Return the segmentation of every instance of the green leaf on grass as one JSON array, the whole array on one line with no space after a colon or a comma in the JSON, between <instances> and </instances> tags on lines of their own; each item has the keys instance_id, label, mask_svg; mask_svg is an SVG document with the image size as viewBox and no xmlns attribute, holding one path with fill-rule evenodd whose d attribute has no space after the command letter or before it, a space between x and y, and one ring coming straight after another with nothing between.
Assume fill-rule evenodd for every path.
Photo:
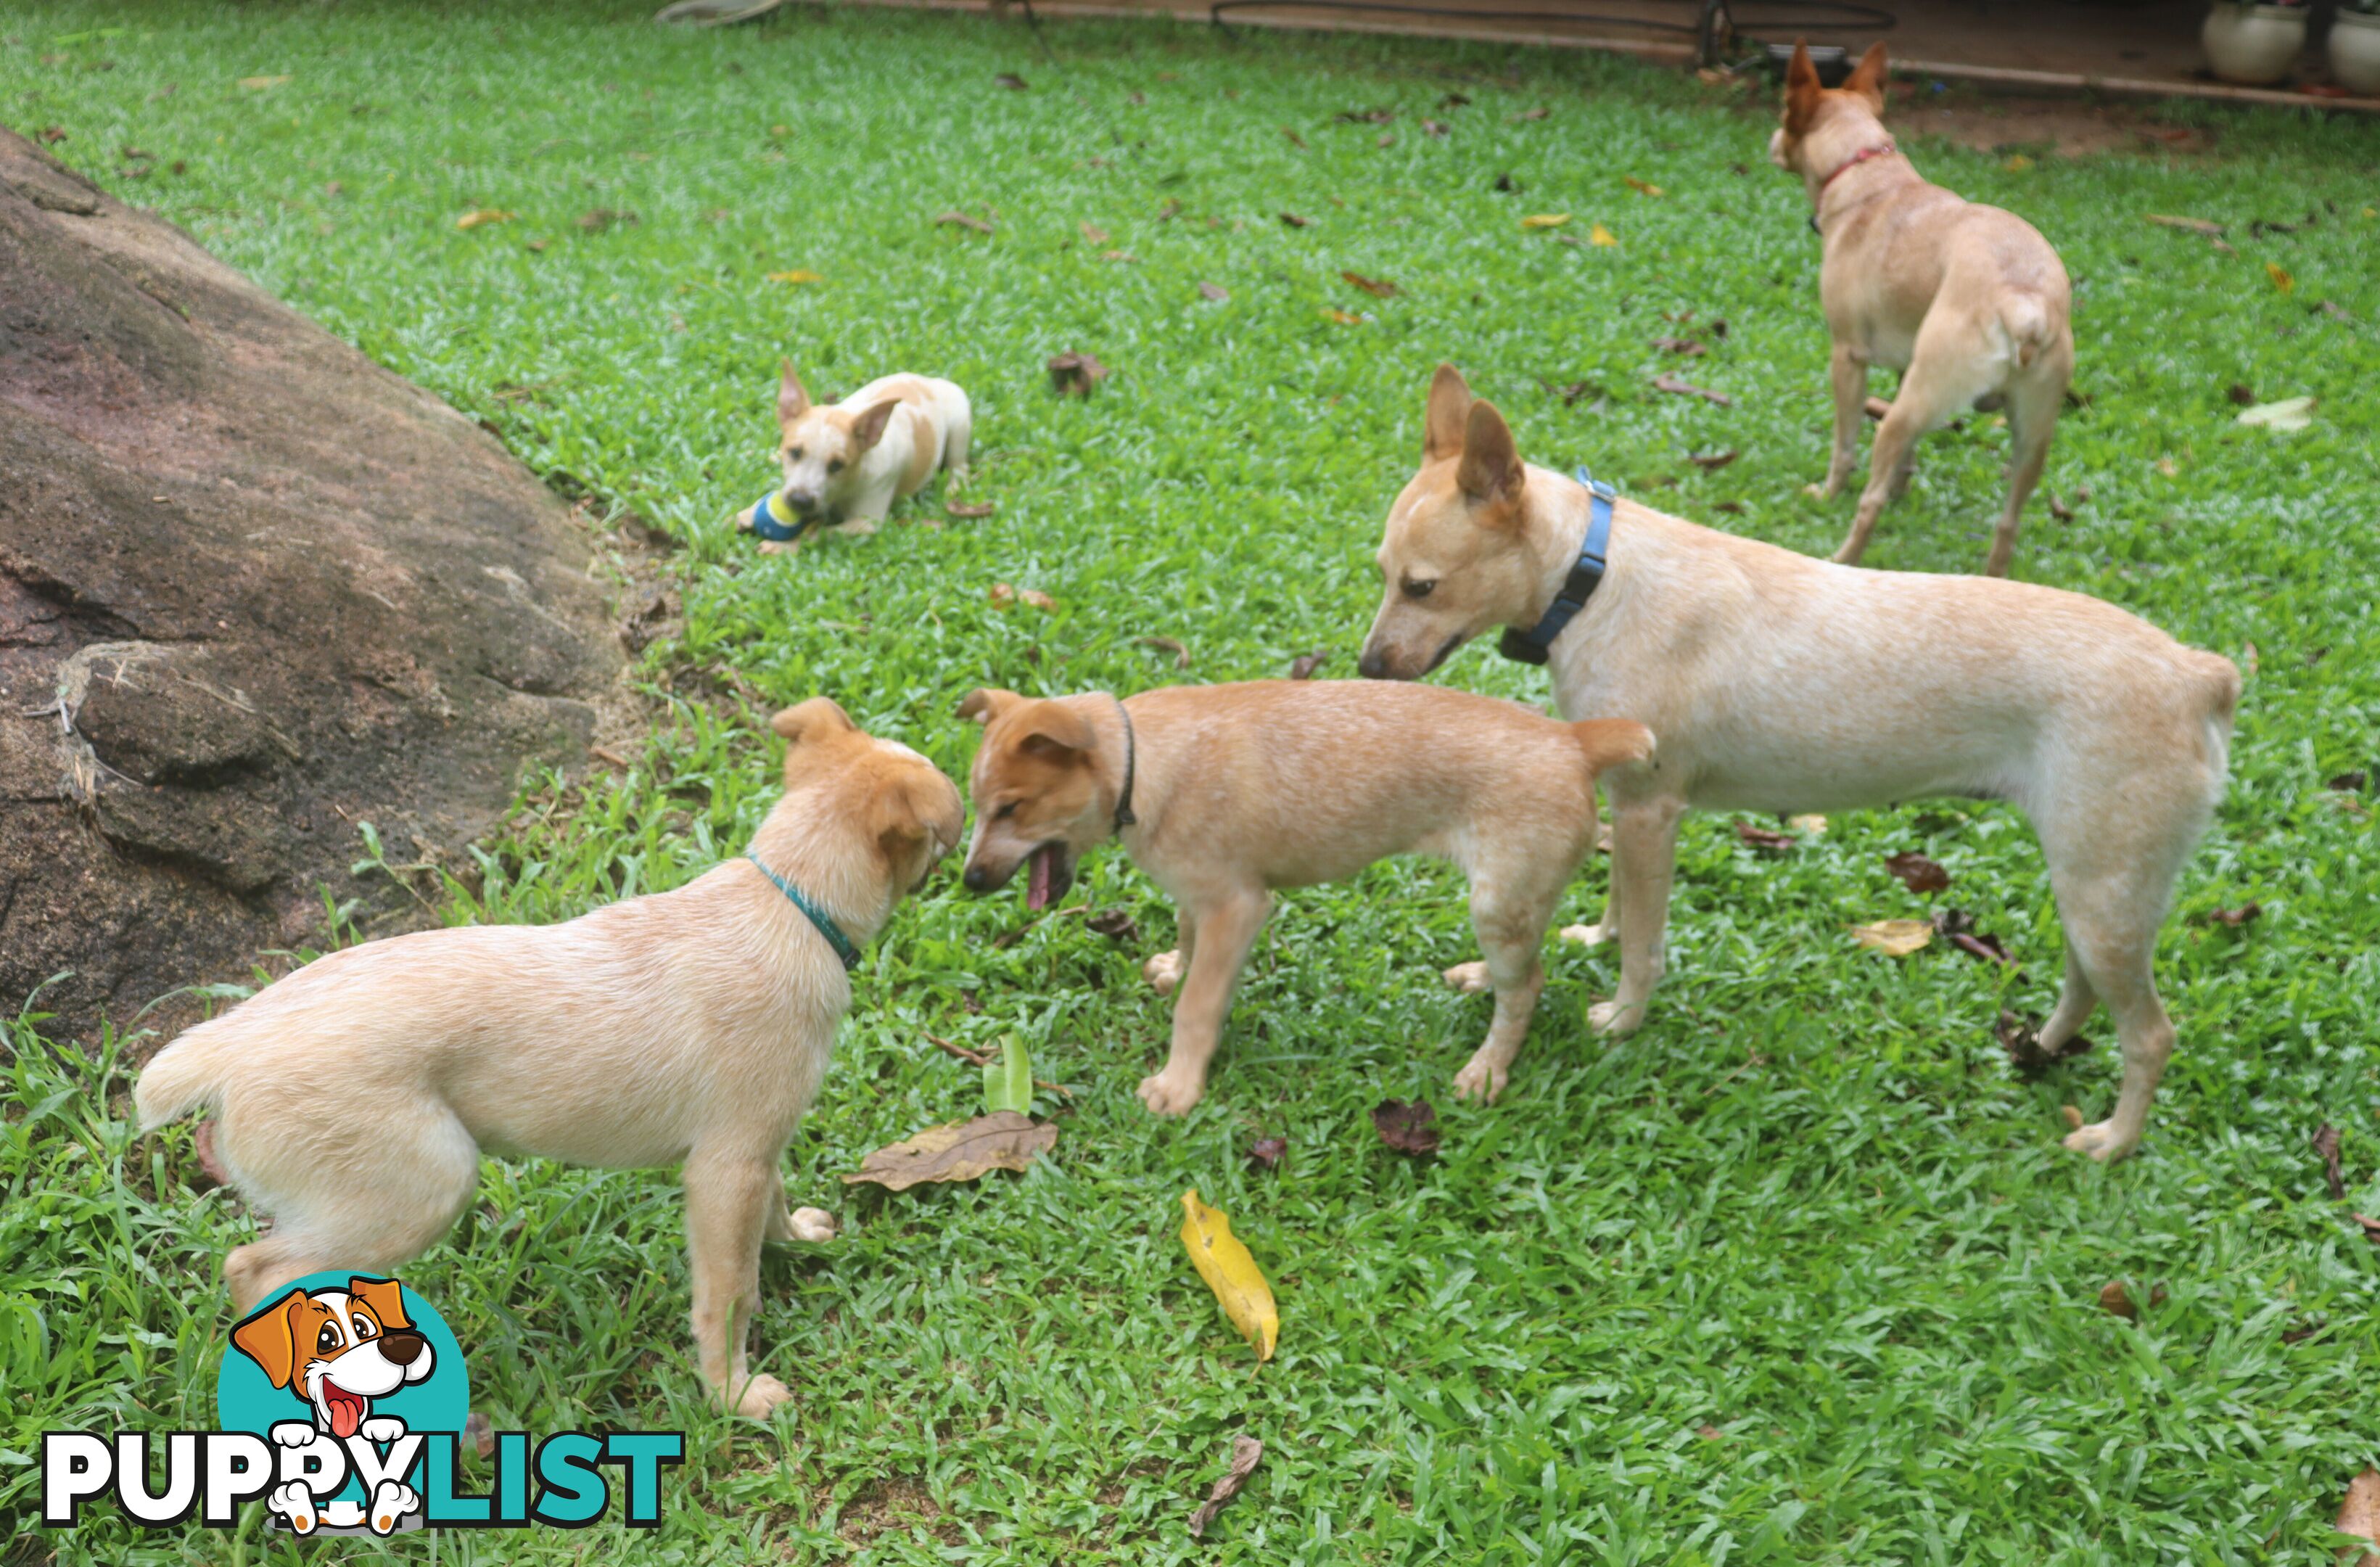
<instances>
[{"instance_id":1,"label":"green leaf on grass","mask_svg":"<svg viewBox=\"0 0 2380 1567\"><path fill-rule=\"evenodd\" d=\"M1000 1057L983 1065L986 1111L990 1114L1004 1111L1024 1114L1030 1111L1033 1087L1026 1050L1019 1038L1013 1032L1002 1036Z\"/></svg>"}]
</instances>

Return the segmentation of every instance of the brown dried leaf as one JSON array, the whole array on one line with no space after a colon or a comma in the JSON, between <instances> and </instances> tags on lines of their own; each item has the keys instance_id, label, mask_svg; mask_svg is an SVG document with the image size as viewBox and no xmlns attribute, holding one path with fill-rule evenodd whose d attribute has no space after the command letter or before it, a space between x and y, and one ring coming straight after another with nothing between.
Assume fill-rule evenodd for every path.
<instances>
[{"instance_id":1,"label":"brown dried leaf","mask_svg":"<svg viewBox=\"0 0 2380 1567\"><path fill-rule=\"evenodd\" d=\"M1104 247L1109 244L1111 237L1109 232L1087 221L1078 224L1078 229L1087 242L1095 246Z\"/></svg>"},{"instance_id":2,"label":"brown dried leaf","mask_svg":"<svg viewBox=\"0 0 2380 1567\"><path fill-rule=\"evenodd\" d=\"M2140 1312L2122 1281L2111 1281L2098 1293L2098 1303L2103 1309L2128 1321L2137 1321Z\"/></svg>"},{"instance_id":3,"label":"brown dried leaf","mask_svg":"<svg viewBox=\"0 0 2380 1567\"><path fill-rule=\"evenodd\" d=\"M1421 128L1425 134L1438 138L1444 138L1450 134L1450 128L1442 122L1434 119L1425 118L1421 123Z\"/></svg>"},{"instance_id":4,"label":"brown dried leaf","mask_svg":"<svg viewBox=\"0 0 2380 1567\"><path fill-rule=\"evenodd\" d=\"M1192 656L1186 645L1177 638L1162 636L1148 636L1136 638L1138 645L1170 652L1173 655L1175 669L1187 669L1191 665Z\"/></svg>"},{"instance_id":5,"label":"brown dried leaf","mask_svg":"<svg viewBox=\"0 0 2380 1567\"><path fill-rule=\"evenodd\" d=\"M1516 124L1542 120L1548 117L1550 113L1549 107L1538 106L1510 116L1509 123Z\"/></svg>"},{"instance_id":6,"label":"brown dried leaf","mask_svg":"<svg viewBox=\"0 0 2380 1567\"><path fill-rule=\"evenodd\" d=\"M1692 385L1670 375L1664 374L1655 378L1653 384L1657 390L1670 394L1701 398L1719 407L1732 407L1732 398L1728 395Z\"/></svg>"},{"instance_id":7,"label":"brown dried leaf","mask_svg":"<svg viewBox=\"0 0 2380 1567\"><path fill-rule=\"evenodd\" d=\"M2192 217L2155 213L2146 213L2147 222L2163 226L2189 231L2210 238L2220 235L2225 231L2223 225L2208 220Z\"/></svg>"},{"instance_id":8,"label":"brown dried leaf","mask_svg":"<svg viewBox=\"0 0 2380 1567\"><path fill-rule=\"evenodd\" d=\"M1189 1524L1190 1534L1201 1537L1204 1530L1228 1503L1241 1492L1262 1458L1264 1448L1261 1441L1244 1434L1233 1438L1227 1473L1215 1483L1206 1502L1193 1512Z\"/></svg>"},{"instance_id":9,"label":"brown dried leaf","mask_svg":"<svg viewBox=\"0 0 2380 1567\"><path fill-rule=\"evenodd\" d=\"M575 221L577 227L589 233L601 233L615 225L638 225L641 224L638 214L632 211L621 211L606 208L597 208L583 214Z\"/></svg>"},{"instance_id":10,"label":"brown dried leaf","mask_svg":"<svg viewBox=\"0 0 2380 1567\"><path fill-rule=\"evenodd\" d=\"M1018 590L1017 600L1027 606L1046 613L1055 610L1055 602L1051 596L1041 590L1030 588Z\"/></svg>"},{"instance_id":11,"label":"brown dried leaf","mask_svg":"<svg viewBox=\"0 0 2380 1567\"><path fill-rule=\"evenodd\" d=\"M484 1460L495 1452L495 1437L491 1417L482 1411L471 1410L467 1413L466 1424L460 1437Z\"/></svg>"},{"instance_id":12,"label":"brown dried leaf","mask_svg":"<svg viewBox=\"0 0 2380 1567\"><path fill-rule=\"evenodd\" d=\"M1292 661L1288 676L1292 680L1309 680L1327 661L1329 655L1327 650L1318 650L1296 657Z\"/></svg>"},{"instance_id":13,"label":"brown dried leaf","mask_svg":"<svg viewBox=\"0 0 2380 1567\"><path fill-rule=\"evenodd\" d=\"M1325 318L1337 324L1345 325L1362 324L1366 318L1359 314L1334 309L1324 309L1322 313Z\"/></svg>"},{"instance_id":14,"label":"brown dried leaf","mask_svg":"<svg viewBox=\"0 0 2380 1567\"><path fill-rule=\"evenodd\" d=\"M1069 352L1055 356L1047 364L1054 390L1059 394L1088 397L1097 383L1111 372L1094 357L1087 354Z\"/></svg>"},{"instance_id":15,"label":"brown dried leaf","mask_svg":"<svg viewBox=\"0 0 2380 1567\"><path fill-rule=\"evenodd\" d=\"M1202 281L1197 286L1197 292L1206 299L1214 302L1227 302L1232 297L1227 289L1214 283Z\"/></svg>"},{"instance_id":16,"label":"brown dried leaf","mask_svg":"<svg viewBox=\"0 0 2380 1567\"><path fill-rule=\"evenodd\" d=\"M1293 212L1285 211L1279 213L1280 220L1284 225L1293 228L1304 228L1309 226L1309 220Z\"/></svg>"},{"instance_id":17,"label":"brown dried leaf","mask_svg":"<svg viewBox=\"0 0 2380 1567\"><path fill-rule=\"evenodd\" d=\"M1905 851L1887 856L1885 863L1887 869L1904 883L1911 891L1922 893L1937 893L1948 889L1952 880L1945 869L1924 855L1913 851Z\"/></svg>"},{"instance_id":18,"label":"brown dried leaf","mask_svg":"<svg viewBox=\"0 0 2380 1567\"><path fill-rule=\"evenodd\" d=\"M1713 1424L1704 1423L1696 1427L1696 1435L1704 1440L1715 1440L1721 1439L1725 1434L1721 1428Z\"/></svg>"},{"instance_id":19,"label":"brown dried leaf","mask_svg":"<svg viewBox=\"0 0 2380 1567\"><path fill-rule=\"evenodd\" d=\"M1028 90L1028 83L1020 75L1011 72L1002 72L994 78L995 85L1007 90L1021 91Z\"/></svg>"},{"instance_id":20,"label":"brown dried leaf","mask_svg":"<svg viewBox=\"0 0 2380 1567\"><path fill-rule=\"evenodd\" d=\"M1663 335L1653 340L1653 346L1666 352L1686 357L1699 356L1707 353L1707 346L1695 339L1672 335Z\"/></svg>"},{"instance_id":21,"label":"brown dried leaf","mask_svg":"<svg viewBox=\"0 0 2380 1567\"><path fill-rule=\"evenodd\" d=\"M2228 401L2237 406L2246 407L2255 405L2257 398L2252 388L2243 383L2231 383L2226 393Z\"/></svg>"},{"instance_id":22,"label":"brown dried leaf","mask_svg":"<svg viewBox=\"0 0 2380 1567\"><path fill-rule=\"evenodd\" d=\"M1741 841L1757 851L1771 853L1780 853L1791 850L1798 844L1798 839L1792 834L1759 827L1744 822L1737 822L1734 828Z\"/></svg>"},{"instance_id":23,"label":"brown dried leaf","mask_svg":"<svg viewBox=\"0 0 2380 1567\"><path fill-rule=\"evenodd\" d=\"M1374 1108L1370 1116L1379 1137L1390 1148L1417 1156L1433 1152L1439 1147L1439 1132L1431 1124L1435 1120L1434 1107L1424 1099L1409 1103L1388 1099Z\"/></svg>"},{"instance_id":24,"label":"brown dried leaf","mask_svg":"<svg viewBox=\"0 0 2380 1567\"><path fill-rule=\"evenodd\" d=\"M1366 110L1340 111L1334 117L1338 122L1354 124L1387 124L1394 119L1394 110L1383 107Z\"/></svg>"},{"instance_id":25,"label":"brown dried leaf","mask_svg":"<svg viewBox=\"0 0 2380 1567\"><path fill-rule=\"evenodd\" d=\"M38 134L38 139L45 144L54 146L68 138L69 133L61 127L55 125L44 127Z\"/></svg>"},{"instance_id":26,"label":"brown dried leaf","mask_svg":"<svg viewBox=\"0 0 2380 1567\"><path fill-rule=\"evenodd\" d=\"M2331 777L2325 784L2331 790L2350 793L2362 791L2369 782L2370 774L2366 770L2357 769Z\"/></svg>"},{"instance_id":27,"label":"brown dried leaf","mask_svg":"<svg viewBox=\"0 0 2380 1567\"><path fill-rule=\"evenodd\" d=\"M1247 1149L1247 1158L1252 1163L1268 1170L1275 1168L1285 1152L1288 1145L1284 1136L1268 1136L1256 1139Z\"/></svg>"},{"instance_id":28,"label":"brown dried leaf","mask_svg":"<svg viewBox=\"0 0 2380 1567\"><path fill-rule=\"evenodd\" d=\"M990 221L956 210L950 210L941 214L934 220L937 225L961 226L981 234L989 235L994 232L994 225Z\"/></svg>"},{"instance_id":29,"label":"brown dried leaf","mask_svg":"<svg viewBox=\"0 0 2380 1567\"><path fill-rule=\"evenodd\" d=\"M2031 1077L2060 1060L2086 1053L2094 1048L2093 1042L2077 1036L2054 1055L2043 1047L2038 1032L2039 1019L2023 1017L2011 1011L2002 1010L1995 1031L2014 1069L2021 1074ZM2073 1111L2069 1123L2073 1126L2081 1125L2079 1111Z\"/></svg>"},{"instance_id":30,"label":"brown dried leaf","mask_svg":"<svg viewBox=\"0 0 2380 1567\"><path fill-rule=\"evenodd\" d=\"M1357 288L1377 298L1391 298L1399 293L1399 286L1392 282L1367 277L1351 270L1343 270L1342 273L1342 279Z\"/></svg>"},{"instance_id":31,"label":"brown dried leaf","mask_svg":"<svg viewBox=\"0 0 2380 1567\"><path fill-rule=\"evenodd\" d=\"M1120 944L1137 943L1140 939L1140 932L1135 920L1127 909L1118 906L1098 910L1086 917L1086 929Z\"/></svg>"},{"instance_id":32,"label":"brown dried leaf","mask_svg":"<svg viewBox=\"0 0 2380 1567\"><path fill-rule=\"evenodd\" d=\"M1473 102L1468 96L1459 91L1449 91L1439 100L1437 107L1442 110L1452 110L1467 106Z\"/></svg>"},{"instance_id":33,"label":"brown dried leaf","mask_svg":"<svg viewBox=\"0 0 2380 1567\"><path fill-rule=\"evenodd\" d=\"M2374 1219L2361 1212L2352 1212L2350 1216L2363 1229L2366 1238L2380 1245L2380 1219Z\"/></svg>"},{"instance_id":34,"label":"brown dried leaf","mask_svg":"<svg viewBox=\"0 0 2380 1567\"><path fill-rule=\"evenodd\" d=\"M1864 401L1863 409L1865 419L1881 421L1889 413L1890 406L1888 401L1879 396L1870 395Z\"/></svg>"},{"instance_id":35,"label":"brown dried leaf","mask_svg":"<svg viewBox=\"0 0 2380 1567\"><path fill-rule=\"evenodd\" d=\"M2374 1549L2364 1553L2356 1567L2380 1567L2380 1469L2368 1466L2350 1483L2335 1524L2338 1531L2371 1542Z\"/></svg>"},{"instance_id":36,"label":"brown dried leaf","mask_svg":"<svg viewBox=\"0 0 2380 1567\"><path fill-rule=\"evenodd\" d=\"M1734 448L1721 453L1696 455L1690 454L1688 460L1695 466L1708 471L1716 471L1727 467L1739 458L1740 453Z\"/></svg>"},{"instance_id":37,"label":"brown dried leaf","mask_svg":"<svg viewBox=\"0 0 2380 1567\"><path fill-rule=\"evenodd\" d=\"M993 515L998 507L992 502L966 503L946 500L944 507L945 515L954 519L968 520L977 519Z\"/></svg>"},{"instance_id":38,"label":"brown dried leaf","mask_svg":"<svg viewBox=\"0 0 2380 1567\"><path fill-rule=\"evenodd\" d=\"M1650 183L1633 176L1623 176L1625 183L1639 194L1650 198L1658 199L1664 195L1663 188Z\"/></svg>"},{"instance_id":39,"label":"brown dried leaf","mask_svg":"<svg viewBox=\"0 0 2380 1567\"><path fill-rule=\"evenodd\" d=\"M2053 492L2048 494L2048 507L2054 518L2061 523L2070 523L2073 520L2075 514L2070 506Z\"/></svg>"},{"instance_id":40,"label":"brown dried leaf","mask_svg":"<svg viewBox=\"0 0 2380 1567\"><path fill-rule=\"evenodd\" d=\"M1961 930L1947 937L1951 945L1973 957L2005 966L2011 966L2014 960L1999 938L1992 934L1978 935Z\"/></svg>"},{"instance_id":41,"label":"brown dried leaf","mask_svg":"<svg viewBox=\"0 0 2380 1567\"><path fill-rule=\"evenodd\" d=\"M858 1172L844 1175L844 1184L874 1183L895 1192L920 1184L972 1181L995 1169L1024 1171L1037 1156L1054 1147L1058 1129L1010 1110L964 1122L931 1127L904 1141L874 1151L865 1158Z\"/></svg>"},{"instance_id":42,"label":"brown dried leaf","mask_svg":"<svg viewBox=\"0 0 2380 1567\"><path fill-rule=\"evenodd\" d=\"M2079 1130L2084 1124L2082 1115L2078 1107L2070 1104L2061 1106L2061 1115L2070 1130Z\"/></svg>"},{"instance_id":43,"label":"brown dried leaf","mask_svg":"<svg viewBox=\"0 0 2380 1567\"><path fill-rule=\"evenodd\" d=\"M2347 1194L2343 1174L2339 1133L2335 1126L2325 1122L2313 1136L2312 1146L2323 1161L2325 1182L2334 1200L2346 1201Z\"/></svg>"},{"instance_id":44,"label":"brown dried leaf","mask_svg":"<svg viewBox=\"0 0 2380 1567\"><path fill-rule=\"evenodd\" d=\"M2207 917L2211 922L2236 929L2253 922L2261 917L2261 904L2252 901L2234 908L2213 910Z\"/></svg>"},{"instance_id":45,"label":"brown dried leaf","mask_svg":"<svg viewBox=\"0 0 2380 1567\"><path fill-rule=\"evenodd\" d=\"M989 591L990 601L995 608L1005 608L1015 602L1016 593L1013 586L1004 582L995 582Z\"/></svg>"},{"instance_id":46,"label":"brown dried leaf","mask_svg":"<svg viewBox=\"0 0 2380 1567\"><path fill-rule=\"evenodd\" d=\"M1301 150L1307 150L1308 145L1300 133L1291 127L1285 125L1281 128L1282 135L1293 144Z\"/></svg>"}]
</instances>

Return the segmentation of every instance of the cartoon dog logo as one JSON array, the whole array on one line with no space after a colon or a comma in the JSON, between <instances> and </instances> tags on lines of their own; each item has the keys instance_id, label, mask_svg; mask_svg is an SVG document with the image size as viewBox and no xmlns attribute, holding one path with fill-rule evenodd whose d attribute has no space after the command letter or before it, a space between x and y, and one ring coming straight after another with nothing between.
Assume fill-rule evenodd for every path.
<instances>
[{"instance_id":1,"label":"cartoon dog logo","mask_svg":"<svg viewBox=\"0 0 2380 1567\"><path fill-rule=\"evenodd\" d=\"M236 1348L261 1367L274 1388L286 1390L309 1407L311 1420L278 1422L270 1430L273 1440L283 1447L303 1448L327 1437L342 1443L358 1435L374 1443L395 1442L407 1432L403 1420L371 1415L371 1401L429 1379L435 1364L433 1348L407 1318L397 1281L354 1276L346 1289L295 1290L237 1324L231 1336ZM387 1534L402 1517L419 1509L419 1500L411 1488L393 1481L381 1483L370 1499L368 1518L375 1533ZM300 1482L276 1488L267 1502L298 1534L310 1533L318 1522L312 1493ZM365 1523L367 1511L335 1500L322 1510L319 1521L343 1527Z\"/></svg>"}]
</instances>

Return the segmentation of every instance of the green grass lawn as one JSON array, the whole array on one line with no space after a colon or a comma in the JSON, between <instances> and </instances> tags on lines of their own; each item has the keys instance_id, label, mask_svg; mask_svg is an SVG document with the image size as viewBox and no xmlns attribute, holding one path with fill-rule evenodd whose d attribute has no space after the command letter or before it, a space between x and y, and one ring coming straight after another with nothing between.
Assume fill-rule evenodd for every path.
<instances>
[{"instance_id":1,"label":"green grass lawn","mask_svg":"<svg viewBox=\"0 0 2380 1567\"><path fill-rule=\"evenodd\" d=\"M1991 1034L1998 1009L2046 1010L2061 964L2042 860L2021 817L1958 801L1840 817L1775 858L1709 817L1686 827L1667 984L1646 1028L1607 1045L1579 1014L1616 977L1607 950L1556 949L1547 1002L1500 1106L1457 1105L1447 1087L1488 1016L1436 976L1472 954L1458 878L1409 863L1284 900L1249 969L1207 1100L1185 1122L1153 1121L1132 1092L1162 1054L1168 1014L1136 977L1171 912L1117 854L1093 856L1079 897L1138 917L1121 943L938 878L870 956L823 1096L786 1160L792 1197L839 1212L842 1240L770 1253L754 1361L797 1390L768 1427L707 1413L687 1357L680 1208L673 1176L490 1163L484 1202L405 1279L446 1311L498 1427L666 1427L690 1434L663 1528L410 1539L340 1556L442 1561L2328 1562L2339 1493L2380 1446L2371 1384L2380 1257L2346 1211L2380 1212L2380 864L2368 802L2325 781L2378 767L2380 125L2188 109L2217 151L2069 160L1913 147L1926 174L2033 219L2073 273L2081 367L2017 571L2122 604L2248 670L2228 801L2185 879L2157 966L2183 1039L2141 1153L2107 1170L2060 1151L2064 1104L2102 1115L2114 1089L2113 1042L2034 1083L2012 1077ZM1827 346L1802 193L1764 162L1768 101L1600 57L1142 25L1050 25L1054 67L1016 23L808 8L734 31L663 32L625 6L17 3L0 20L0 115L131 201L152 204L335 333L492 425L540 472L669 532L684 630L644 653L655 724L625 774L534 787L476 876L436 893L449 920L548 920L685 880L740 846L775 785L767 711L821 691L964 777L975 734L952 710L978 684L1053 692L1272 675L1314 649L1346 677L1377 595L1368 554L1413 461L1429 369L1455 360L1543 463L1585 463L1665 509L1803 551L1831 552L1853 507L1801 493L1825 468ZM96 1065L17 1028L0 1134L0 1532L12 1563L300 1561L262 1536L135 1536L106 1507L79 1534L27 1536L42 1429L206 1427L229 1313L216 1269L251 1223L227 1193L195 1194L188 1132L130 1137L124 1051ZM774 366L790 353L821 393L897 368L952 376L976 398L979 520L948 524L934 489L876 536L762 559L718 524L771 485ZM925 1043L1014 1031L1075 1097L1054 1155L1027 1175L889 1197L838 1182L869 1148L978 1108L979 1075ZM1931 439L1868 564L1938 573L1977 566L2007 432L1983 416ZM1281 1298L1280 1357L1257 1370L1181 1252L1178 1195L1192 1184L1230 1213ZM1843 924L1927 912L1882 864L1903 848L1931 854L2021 966L1863 952ZM1439 1106L1443 1152L1416 1162L1377 1144L1367 1108L1420 1094ZM1240 1431L1265 1440L1264 1466L1201 1543L1185 1524ZM2240 427L2232 385L2322 400L2299 434ZM1477 648L1439 679L1541 701L1545 678ZM1076 349L1116 371L1087 402L1055 398L1043 362ZM2340 1127L2350 1202L2329 1198L2308 1136ZM2230 249L2143 220L2152 212L2224 222ZM1652 390L1664 370L1731 396L1729 407ZM994 581L1048 591L1054 611L992 605ZM2143 1304L2136 1325L2097 1304L2114 1279ZM1707 333L1708 354L1678 361L1654 337ZM1290 1142L1270 1173L1243 1157L1259 1134ZM1600 907L1591 867L1563 918Z\"/></svg>"}]
</instances>

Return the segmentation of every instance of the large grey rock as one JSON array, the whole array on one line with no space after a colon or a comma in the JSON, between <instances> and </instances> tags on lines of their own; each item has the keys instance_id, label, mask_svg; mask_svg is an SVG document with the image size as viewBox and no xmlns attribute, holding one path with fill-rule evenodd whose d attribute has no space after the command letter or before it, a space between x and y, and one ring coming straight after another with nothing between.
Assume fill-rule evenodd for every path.
<instances>
[{"instance_id":1,"label":"large grey rock","mask_svg":"<svg viewBox=\"0 0 2380 1567\"><path fill-rule=\"evenodd\" d=\"M449 851L486 830L507 804L525 760L578 761L602 713L619 711L622 656L586 534L559 500L472 422L277 303L168 224L110 199L23 139L0 128L0 1005L13 1012L44 980L38 1005L79 1033L185 985L245 976L259 953L319 939L323 895L354 896L358 821L376 822L395 858Z\"/></svg>"}]
</instances>

